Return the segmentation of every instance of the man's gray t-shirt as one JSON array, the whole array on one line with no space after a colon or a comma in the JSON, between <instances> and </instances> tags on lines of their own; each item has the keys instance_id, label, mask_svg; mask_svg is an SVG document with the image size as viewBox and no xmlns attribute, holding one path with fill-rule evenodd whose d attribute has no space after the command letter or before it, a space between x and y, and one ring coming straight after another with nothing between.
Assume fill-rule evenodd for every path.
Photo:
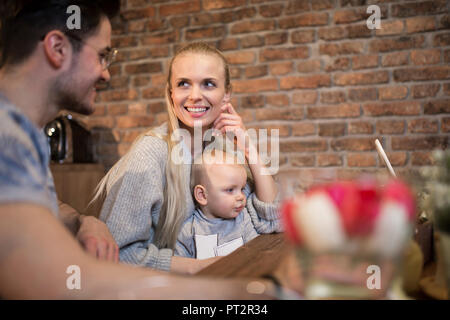
<instances>
[{"instance_id":1,"label":"man's gray t-shirt","mask_svg":"<svg viewBox=\"0 0 450 320\"><path fill-rule=\"evenodd\" d=\"M14 106L0 93L0 204L15 203L31 203L44 206L50 209L56 217L58 214L58 204L53 179L49 167L49 152L48 143L42 130L36 128L26 116L18 109Z\"/></svg>"}]
</instances>

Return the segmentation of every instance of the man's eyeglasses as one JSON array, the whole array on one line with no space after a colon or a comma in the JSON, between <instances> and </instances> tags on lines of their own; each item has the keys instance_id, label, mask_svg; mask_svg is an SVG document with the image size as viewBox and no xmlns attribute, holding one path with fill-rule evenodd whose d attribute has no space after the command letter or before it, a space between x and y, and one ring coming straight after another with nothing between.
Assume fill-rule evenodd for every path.
<instances>
[{"instance_id":1,"label":"man's eyeglasses","mask_svg":"<svg viewBox=\"0 0 450 320\"><path fill-rule=\"evenodd\" d=\"M96 51L97 51L99 58L101 64L104 71L105 70L109 68L109 67L114 61L116 57L118 50L114 48L107 48L104 50L100 52L98 52L98 49L87 43L80 38L74 35L69 33L65 33L67 36L73 39L78 41L83 44L92 48Z\"/></svg>"}]
</instances>

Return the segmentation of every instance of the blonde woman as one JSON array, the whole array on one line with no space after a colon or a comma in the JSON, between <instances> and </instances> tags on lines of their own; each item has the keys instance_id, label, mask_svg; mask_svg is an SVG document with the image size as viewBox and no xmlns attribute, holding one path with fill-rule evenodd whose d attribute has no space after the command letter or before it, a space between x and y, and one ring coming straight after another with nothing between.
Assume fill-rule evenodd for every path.
<instances>
[{"instance_id":1,"label":"blonde woman","mask_svg":"<svg viewBox=\"0 0 450 320\"><path fill-rule=\"evenodd\" d=\"M99 218L107 224L120 249L120 260L124 262L169 271L184 273L195 273L215 261L218 257L202 260L173 256L173 251L182 223L193 213L195 208L189 186L191 168L190 163L194 153L194 124L204 132L209 129L216 129L222 132L246 130L241 118L236 112L230 102L231 88L229 69L225 58L217 49L204 43L192 43L179 50L170 62L166 91L168 122L145 133L136 140L127 154L114 165L99 185L98 191L95 198L105 197ZM263 165L258 156L249 166L256 186L254 192L262 206L269 205L276 199L277 188L272 176L262 174ZM189 155L188 161L177 161L180 145L184 146ZM182 128L189 134L184 142L174 141L174 136Z\"/></svg>"}]
</instances>

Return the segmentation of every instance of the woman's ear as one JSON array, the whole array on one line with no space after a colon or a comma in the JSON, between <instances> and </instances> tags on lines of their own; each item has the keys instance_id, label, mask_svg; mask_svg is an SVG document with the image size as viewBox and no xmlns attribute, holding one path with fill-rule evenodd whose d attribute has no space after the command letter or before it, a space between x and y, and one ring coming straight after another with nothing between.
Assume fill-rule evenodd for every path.
<instances>
[{"instance_id":1,"label":"woman's ear","mask_svg":"<svg viewBox=\"0 0 450 320\"><path fill-rule=\"evenodd\" d=\"M65 61L70 58L70 48L69 42L62 32L58 30L52 30L46 35L43 41L44 52L51 66L57 69L61 68Z\"/></svg>"},{"instance_id":2,"label":"woman's ear","mask_svg":"<svg viewBox=\"0 0 450 320\"><path fill-rule=\"evenodd\" d=\"M228 90L230 91L226 92L223 98L223 104L229 103L231 99L231 90Z\"/></svg>"},{"instance_id":3,"label":"woman's ear","mask_svg":"<svg viewBox=\"0 0 450 320\"><path fill-rule=\"evenodd\" d=\"M194 197L198 204L203 206L207 205L207 196L206 189L201 185L196 185L194 188Z\"/></svg>"}]
</instances>

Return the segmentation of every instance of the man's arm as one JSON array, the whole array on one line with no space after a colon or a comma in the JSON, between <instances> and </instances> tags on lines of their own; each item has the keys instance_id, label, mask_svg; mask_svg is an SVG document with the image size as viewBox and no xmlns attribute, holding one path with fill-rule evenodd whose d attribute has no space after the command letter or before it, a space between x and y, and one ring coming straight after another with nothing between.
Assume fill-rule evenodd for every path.
<instances>
[{"instance_id":1,"label":"man's arm","mask_svg":"<svg viewBox=\"0 0 450 320\"><path fill-rule=\"evenodd\" d=\"M98 219L92 216L81 215L72 207L58 200L59 206L59 218L67 228L77 239L89 254L100 259L102 259L117 262L119 261L119 248L106 225Z\"/></svg>"},{"instance_id":2,"label":"man's arm","mask_svg":"<svg viewBox=\"0 0 450 320\"><path fill-rule=\"evenodd\" d=\"M86 254L63 226L54 218L49 210L35 204L0 204L0 297L8 299L91 299L95 298L116 299L139 298L158 299L256 299L273 297L274 289L270 283L261 281L263 293L253 292L248 280L214 280L197 277L193 278L175 276L167 273L97 260ZM65 272L70 265L77 265L80 269L81 289L68 289L66 283L71 274Z\"/></svg>"}]
</instances>

